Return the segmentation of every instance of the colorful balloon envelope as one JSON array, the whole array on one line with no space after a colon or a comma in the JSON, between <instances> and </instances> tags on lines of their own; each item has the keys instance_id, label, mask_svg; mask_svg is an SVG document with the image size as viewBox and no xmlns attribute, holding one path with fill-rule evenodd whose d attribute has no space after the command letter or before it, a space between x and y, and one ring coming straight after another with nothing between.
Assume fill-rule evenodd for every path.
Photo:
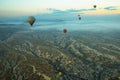
<instances>
[{"instance_id":1,"label":"colorful balloon envelope","mask_svg":"<svg viewBox=\"0 0 120 80\"><path fill-rule=\"evenodd\" d=\"M27 22L32 26L34 23L36 19L32 16L28 17L28 18Z\"/></svg>"},{"instance_id":2,"label":"colorful balloon envelope","mask_svg":"<svg viewBox=\"0 0 120 80\"><path fill-rule=\"evenodd\" d=\"M98 6L96 5L92 6L95 8Z\"/></svg>"},{"instance_id":3,"label":"colorful balloon envelope","mask_svg":"<svg viewBox=\"0 0 120 80\"><path fill-rule=\"evenodd\" d=\"M58 75L61 76L62 76L62 72L59 72Z\"/></svg>"},{"instance_id":4,"label":"colorful balloon envelope","mask_svg":"<svg viewBox=\"0 0 120 80\"><path fill-rule=\"evenodd\" d=\"M66 33L67 33L67 29L64 29L63 32Z\"/></svg>"}]
</instances>

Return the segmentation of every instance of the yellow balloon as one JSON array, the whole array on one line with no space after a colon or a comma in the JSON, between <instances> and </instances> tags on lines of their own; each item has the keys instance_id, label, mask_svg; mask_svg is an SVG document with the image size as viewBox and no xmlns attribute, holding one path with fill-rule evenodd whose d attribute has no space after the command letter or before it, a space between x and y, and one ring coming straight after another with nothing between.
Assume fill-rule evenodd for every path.
<instances>
[{"instance_id":1,"label":"yellow balloon","mask_svg":"<svg viewBox=\"0 0 120 80\"><path fill-rule=\"evenodd\" d=\"M61 76L62 76L62 72L59 72L58 75Z\"/></svg>"},{"instance_id":2,"label":"yellow balloon","mask_svg":"<svg viewBox=\"0 0 120 80\"><path fill-rule=\"evenodd\" d=\"M28 18L27 22L32 26L34 23L36 19L32 16L28 17Z\"/></svg>"}]
</instances>

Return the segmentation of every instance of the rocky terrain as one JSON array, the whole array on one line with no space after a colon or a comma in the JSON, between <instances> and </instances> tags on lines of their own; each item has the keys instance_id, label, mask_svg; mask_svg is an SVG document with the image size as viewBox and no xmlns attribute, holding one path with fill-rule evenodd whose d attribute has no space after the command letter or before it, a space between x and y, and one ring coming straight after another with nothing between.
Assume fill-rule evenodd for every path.
<instances>
[{"instance_id":1,"label":"rocky terrain","mask_svg":"<svg viewBox=\"0 0 120 80\"><path fill-rule=\"evenodd\" d=\"M0 28L0 76L0 80L120 80L120 35L119 37L120 32L119 30L103 32L83 31L71 31L65 34L62 31L58 30L33 30L24 28ZM60 71L63 74L57 78L56 77Z\"/></svg>"}]
</instances>

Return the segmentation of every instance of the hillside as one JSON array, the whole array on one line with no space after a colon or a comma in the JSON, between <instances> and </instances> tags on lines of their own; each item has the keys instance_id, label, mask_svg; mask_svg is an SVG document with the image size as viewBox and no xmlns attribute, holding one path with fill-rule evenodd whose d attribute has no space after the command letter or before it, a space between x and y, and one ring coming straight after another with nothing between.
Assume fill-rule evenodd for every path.
<instances>
[{"instance_id":1,"label":"hillside","mask_svg":"<svg viewBox=\"0 0 120 80\"><path fill-rule=\"evenodd\" d=\"M58 78L61 78L57 80L120 80L120 35L119 37L120 31L114 31L102 32L82 31L71 31L66 34L65 35L62 31L56 30L39 30L19 29L13 28L10 34L11 35L7 35L9 31L10 32L11 28L7 30L5 28L1 28L4 33L1 34L0 39L1 39L0 44L0 80L52 80L56 80L56 75L60 72L62 72L62 75Z\"/></svg>"}]
</instances>

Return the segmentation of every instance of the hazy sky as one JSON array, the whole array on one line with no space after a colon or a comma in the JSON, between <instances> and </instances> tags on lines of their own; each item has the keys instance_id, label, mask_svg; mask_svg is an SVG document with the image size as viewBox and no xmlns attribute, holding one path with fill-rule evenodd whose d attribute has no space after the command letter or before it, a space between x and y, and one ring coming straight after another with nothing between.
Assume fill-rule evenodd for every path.
<instances>
[{"instance_id":1,"label":"hazy sky","mask_svg":"<svg viewBox=\"0 0 120 80\"><path fill-rule=\"evenodd\" d=\"M88 15L91 14L89 15L100 14L120 14L120 0L0 0L0 17L18 16L29 15L37 14L41 13L39 14L49 13L53 13L57 11L60 12L60 11L63 12L68 12L66 11L73 13L71 12L76 13L83 13ZM97 5L97 6L96 10L94 10L93 5Z\"/></svg>"}]
</instances>

